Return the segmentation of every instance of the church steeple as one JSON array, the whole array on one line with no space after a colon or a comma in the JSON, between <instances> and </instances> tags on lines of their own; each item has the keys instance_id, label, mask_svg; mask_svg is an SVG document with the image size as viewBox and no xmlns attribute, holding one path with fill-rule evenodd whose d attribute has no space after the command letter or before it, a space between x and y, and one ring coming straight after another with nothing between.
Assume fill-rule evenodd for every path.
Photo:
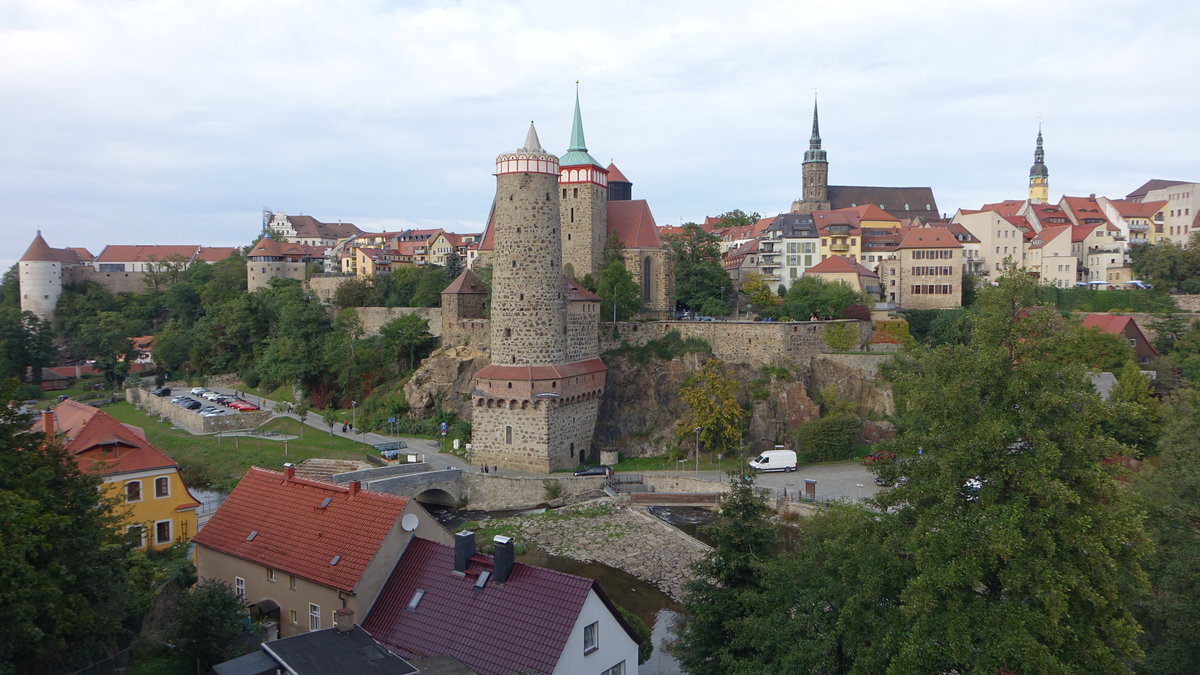
<instances>
[{"instance_id":1,"label":"church steeple","mask_svg":"<svg viewBox=\"0 0 1200 675\"><path fill-rule=\"evenodd\" d=\"M1029 202L1039 204L1048 202L1048 170L1044 162L1044 153L1042 131L1039 123L1034 159L1029 175Z\"/></svg>"},{"instance_id":2,"label":"church steeple","mask_svg":"<svg viewBox=\"0 0 1200 675\"><path fill-rule=\"evenodd\" d=\"M589 165L603 168L588 152L584 136L581 114L578 84L577 85L573 124L567 153L561 157L560 163L562 167Z\"/></svg>"},{"instance_id":3,"label":"church steeple","mask_svg":"<svg viewBox=\"0 0 1200 675\"><path fill-rule=\"evenodd\" d=\"M822 143L819 131L819 125L817 101L814 96L814 105L812 129L812 133L810 140L809 150L805 154L804 160L806 163L815 161L826 162L826 153L822 148Z\"/></svg>"},{"instance_id":4,"label":"church steeple","mask_svg":"<svg viewBox=\"0 0 1200 675\"><path fill-rule=\"evenodd\" d=\"M791 211L795 213L810 213L815 210L829 209L828 170L827 154L822 148L822 143L819 131L819 125L817 101L814 95L813 120L809 148L804 154L802 170L803 184L802 197L793 203Z\"/></svg>"}]
</instances>

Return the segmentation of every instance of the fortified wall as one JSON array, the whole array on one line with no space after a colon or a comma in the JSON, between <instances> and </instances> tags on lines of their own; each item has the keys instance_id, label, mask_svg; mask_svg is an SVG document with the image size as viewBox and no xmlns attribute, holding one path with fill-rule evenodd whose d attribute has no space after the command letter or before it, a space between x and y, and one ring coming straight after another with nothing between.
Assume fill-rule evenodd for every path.
<instances>
[{"instance_id":1,"label":"fortified wall","mask_svg":"<svg viewBox=\"0 0 1200 675\"><path fill-rule=\"evenodd\" d=\"M338 285L344 281L352 277L337 275L332 276L313 276L304 282L304 286L309 290L314 293L321 302L328 303L332 302Z\"/></svg>"},{"instance_id":2,"label":"fortified wall","mask_svg":"<svg viewBox=\"0 0 1200 675\"><path fill-rule=\"evenodd\" d=\"M600 322L599 327L600 353L606 352L620 347L623 342L636 346L661 338L671 331L678 331L683 338L696 337L704 340L713 347L713 355L722 360L756 366L803 362L815 355L835 352L825 341L825 331L828 326L846 324L856 326L859 346L863 345L871 338L872 326L870 322L849 320L789 322L727 321L712 322L678 321L644 322ZM443 324L442 345L467 345L484 350L489 349L489 319L460 319Z\"/></svg>"},{"instance_id":3,"label":"fortified wall","mask_svg":"<svg viewBox=\"0 0 1200 675\"><path fill-rule=\"evenodd\" d=\"M64 270L63 281L64 285L70 283L94 282L114 294L127 293L140 293L147 289L144 272L100 272L91 267L77 267Z\"/></svg>"},{"instance_id":4,"label":"fortified wall","mask_svg":"<svg viewBox=\"0 0 1200 675\"><path fill-rule=\"evenodd\" d=\"M436 337L440 337L442 333L442 308L433 307L360 307L355 310L367 336L378 335L381 327L393 320L407 314L415 314L427 320L430 334Z\"/></svg>"}]
</instances>

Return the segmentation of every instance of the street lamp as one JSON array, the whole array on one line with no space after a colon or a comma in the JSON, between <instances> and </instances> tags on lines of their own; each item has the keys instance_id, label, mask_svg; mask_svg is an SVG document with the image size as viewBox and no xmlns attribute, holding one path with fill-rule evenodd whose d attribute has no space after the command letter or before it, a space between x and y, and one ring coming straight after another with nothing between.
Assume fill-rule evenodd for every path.
<instances>
[{"instance_id":1,"label":"street lamp","mask_svg":"<svg viewBox=\"0 0 1200 675\"><path fill-rule=\"evenodd\" d=\"M699 438L702 428L697 426L694 430L696 442L695 446L696 462L696 471L698 474L699 454Z\"/></svg>"},{"instance_id":2,"label":"street lamp","mask_svg":"<svg viewBox=\"0 0 1200 675\"><path fill-rule=\"evenodd\" d=\"M356 419L356 408L357 402L352 399L352 433L357 435L358 431L354 428L357 424Z\"/></svg>"}]
</instances>

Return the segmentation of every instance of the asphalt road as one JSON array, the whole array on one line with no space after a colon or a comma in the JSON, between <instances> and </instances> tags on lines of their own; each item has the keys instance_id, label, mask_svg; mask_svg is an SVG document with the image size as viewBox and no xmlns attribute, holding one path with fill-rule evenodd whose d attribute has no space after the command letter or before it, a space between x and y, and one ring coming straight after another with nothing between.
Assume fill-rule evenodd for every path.
<instances>
[{"instance_id":1,"label":"asphalt road","mask_svg":"<svg viewBox=\"0 0 1200 675\"><path fill-rule=\"evenodd\" d=\"M774 472L757 474L756 485L777 490L786 490L789 495L803 495L806 480L816 480L816 498L821 501L832 501L840 499L856 500L869 497L882 489L874 484L874 475L862 464L855 462L838 462L834 463L823 463L798 467L797 471L788 473ZM715 471L664 471L668 474L720 482L724 482L728 479L723 472Z\"/></svg>"}]
</instances>

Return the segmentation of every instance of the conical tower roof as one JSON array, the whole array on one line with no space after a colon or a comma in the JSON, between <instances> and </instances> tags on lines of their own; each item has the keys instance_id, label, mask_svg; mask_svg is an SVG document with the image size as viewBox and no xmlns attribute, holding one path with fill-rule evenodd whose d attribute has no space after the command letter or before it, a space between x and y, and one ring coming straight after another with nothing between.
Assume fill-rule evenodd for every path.
<instances>
[{"instance_id":1,"label":"conical tower roof","mask_svg":"<svg viewBox=\"0 0 1200 675\"><path fill-rule=\"evenodd\" d=\"M608 176L608 180L610 184L614 182L622 182L631 183L616 166L615 163L610 163L607 168Z\"/></svg>"},{"instance_id":2,"label":"conical tower roof","mask_svg":"<svg viewBox=\"0 0 1200 675\"><path fill-rule=\"evenodd\" d=\"M39 230L20 260L24 262L32 262L36 261L47 262L56 262L60 260L60 256L46 243Z\"/></svg>"},{"instance_id":3,"label":"conical tower roof","mask_svg":"<svg viewBox=\"0 0 1200 675\"><path fill-rule=\"evenodd\" d=\"M587 151L582 124L578 89L577 88L573 123L568 152L560 158L560 166L565 167L569 166L592 165L603 168Z\"/></svg>"},{"instance_id":4,"label":"conical tower roof","mask_svg":"<svg viewBox=\"0 0 1200 675\"><path fill-rule=\"evenodd\" d=\"M533 121L531 121L523 147L518 150L522 152L545 154L546 152L541 144Z\"/></svg>"},{"instance_id":5,"label":"conical tower roof","mask_svg":"<svg viewBox=\"0 0 1200 675\"><path fill-rule=\"evenodd\" d=\"M468 268L456 279L442 291L442 294L487 294L487 288L473 271Z\"/></svg>"}]
</instances>

